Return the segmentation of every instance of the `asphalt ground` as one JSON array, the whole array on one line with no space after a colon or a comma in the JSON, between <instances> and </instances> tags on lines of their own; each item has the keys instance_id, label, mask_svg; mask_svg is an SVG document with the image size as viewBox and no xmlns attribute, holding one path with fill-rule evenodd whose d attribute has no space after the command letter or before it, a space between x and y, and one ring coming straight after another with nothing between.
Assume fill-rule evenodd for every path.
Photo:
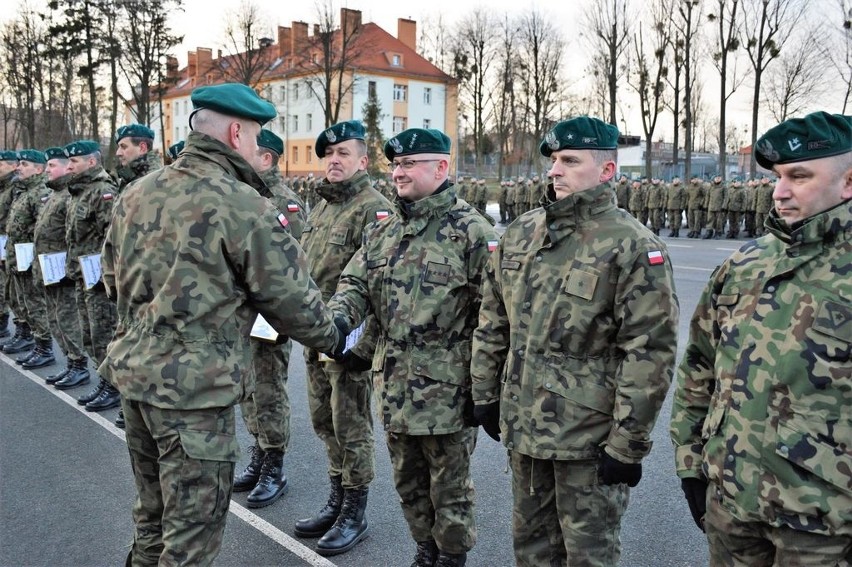
<instances>
[{"instance_id":1,"label":"asphalt ground","mask_svg":"<svg viewBox=\"0 0 852 567\"><path fill-rule=\"evenodd\" d=\"M9 356L0 356L0 567L78 567L123 565L132 536L131 508L135 493L123 432L112 425L118 410L94 414L85 412L74 400L92 384L61 392L44 384L43 377L58 370L64 362L34 372L22 371ZM222 551L215 564L222 566L326 566L377 567L410 565L414 549L392 485L390 465L380 425L376 432L376 478L371 487L368 511L370 536L348 553L326 559L310 550L315 540L300 540L292 535L295 520L312 515L325 501L328 488L324 450L311 428L307 407L304 364L297 344L291 359L289 383L292 409L290 447L284 462L290 491L275 505L254 511L245 507L246 493L233 495ZM669 395L653 433L654 449L645 461L642 482L631 494L630 505L622 526L622 566L653 567L707 565L706 541L691 520L674 471L672 449L667 434L671 400ZM510 480L505 449L481 433L472 466L476 491L477 544L467 559L470 567L499 567L512 565ZM687 337L689 321L703 287L716 265L741 245L743 241L666 239L672 260L681 308L680 353ZM237 430L244 452L238 471L248 462L245 450L252 443L240 419Z\"/></svg>"}]
</instances>

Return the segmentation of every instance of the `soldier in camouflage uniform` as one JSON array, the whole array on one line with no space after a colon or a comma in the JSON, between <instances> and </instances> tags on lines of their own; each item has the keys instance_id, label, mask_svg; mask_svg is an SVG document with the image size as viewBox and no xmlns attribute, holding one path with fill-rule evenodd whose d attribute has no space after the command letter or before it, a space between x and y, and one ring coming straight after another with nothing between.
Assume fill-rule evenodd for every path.
<instances>
[{"instance_id":1,"label":"soldier in camouflage uniform","mask_svg":"<svg viewBox=\"0 0 852 567\"><path fill-rule=\"evenodd\" d=\"M0 151L0 235L6 235L6 225L13 196L13 184L16 173L17 163L17 151ZM8 325L11 306L14 310L15 300L10 294L8 274L4 259L0 259L0 339L9 339L0 343L0 349L7 344L18 339L22 330L21 326L16 324L16 332L13 337ZM18 310L15 317L19 315Z\"/></svg>"},{"instance_id":2,"label":"soldier in camouflage uniform","mask_svg":"<svg viewBox=\"0 0 852 567\"><path fill-rule=\"evenodd\" d=\"M653 178L648 189L646 205L651 224L651 230L655 235L659 235L664 223L664 213L666 205L666 192L661 180L657 178Z\"/></svg>"},{"instance_id":3,"label":"soldier in camouflage uniform","mask_svg":"<svg viewBox=\"0 0 852 567\"><path fill-rule=\"evenodd\" d=\"M469 201L468 191L469 191L468 187L467 180L464 176L459 176L458 181L458 185L457 194L458 198Z\"/></svg>"},{"instance_id":4,"label":"soldier in camouflage uniform","mask_svg":"<svg viewBox=\"0 0 852 567\"><path fill-rule=\"evenodd\" d=\"M677 473L696 525L707 533L712 566L847 566L852 553L852 471L850 467L850 392L852 388L852 362L849 358L852 282L847 273L852 262L852 126L848 117L819 112L784 122L764 134L755 144L757 163L779 175L773 195L776 206L766 223L768 234L742 247L715 271L705 289L692 320L689 341L678 371L670 431L674 443Z\"/></svg>"},{"instance_id":5,"label":"soldier in camouflage uniform","mask_svg":"<svg viewBox=\"0 0 852 567\"><path fill-rule=\"evenodd\" d=\"M177 159L180 153L185 145L185 141L181 140L169 146L167 153L169 158L169 164L174 163Z\"/></svg>"},{"instance_id":6,"label":"soldier in camouflage uniform","mask_svg":"<svg viewBox=\"0 0 852 567\"><path fill-rule=\"evenodd\" d=\"M707 213L707 231L703 238L706 239L720 238L724 233L724 229L726 218L727 189L723 183L720 176L716 176L711 184L707 186L705 197L704 206Z\"/></svg>"},{"instance_id":7,"label":"soldier in camouflage uniform","mask_svg":"<svg viewBox=\"0 0 852 567\"><path fill-rule=\"evenodd\" d=\"M103 249L103 280L116 302L120 323L100 371L121 390L127 429L126 437L138 495L133 511L136 529L127 565L210 565L220 551L238 453L234 406L254 389L248 331L258 312L276 328L287 329L289 337L325 351L342 351L342 337L309 274L305 255L286 227L286 217L256 191L263 184L248 162L256 156L259 126L275 116L275 108L244 85L225 84L194 89L191 98L194 109L190 117L191 132L177 161L131 185L118 201Z\"/></svg>"},{"instance_id":8,"label":"soldier in camouflage uniform","mask_svg":"<svg viewBox=\"0 0 852 567\"><path fill-rule=\"evenodd\" d=\"M17 178L13 188L14 195L7 222L6 254L11 286L24 320L31 326L34 340L28 348L21 343L13 343L4 347L6 353L23 352L15 361L27 368L38 368L55 363L42 279L37 257L33 255L32 264L22 271L17 264L16 244L33 244L36 219L50 192L46 185L47 178L45 173L46 157L42 151L28 149L18 152Z\"/></svg>"},{"instance_id":9,"label":"soldier in camouflage uniform","mask_svg":"<svg viewBox=\"0 0 852 567\"><path fill-rule=\"evenodd\" d=\"M507 207L506 203L507 189L505 181L500 180L499 183L498 196L499 222L504 225L508 223Z\"/></svg>"},{"instance_id":10,"label":"soldier in camouflage uniform","mask_svg":"<svg viewBox=\"0 0 852 567\"><path fill-rule=\"evenodd\" d=\"M469 367L471 335L476 324L480 298L481 272L497 237L489 222L465 202L458 199L447 178L451 140L440 131L412 128L387 141L384 154L393 162L393 177L398 191L397 216L372 226L365 234L364 244L345 269L330 305L343 312L355 325L371 312L377 316L377 347L371 362L374 378L381 393L379 402L397 491L408 526L417 547L413 566L462 567L476 539L473 484L470 474L470 459L476 443L476 429L472 426Z\"/></svg>"},{"instance_id":11,"label":"soldier in camouflage uniform","mask_svg":"<svg viewBox=\"0 0 852 567\"><path fill-rule=\"evenodd\" d=\"M744 187L744 204L743 215L745 236L751 238L755 236L756 228L756 220L755 199L757 180L748 180Z\"/></svg>"},{"instance_id":12,"label":"soldier in camouflage uniform","mask_svg":"<svg viewBox=\"0 0 852 567\"><path fill-rule=\"evenodd\" d=\"M629 181L626 175L621 175L615 189L616 193L617 206L622 209L628 210L629 186Z\"/></svg>"},{"instance_id":13,"label":"soldier in camouflage uniform","mask_svg":"<svg viewBox=\"0 0 852 567\"><path fill-rule=\"evenodd\" d=\"M545 191L545 185L538 176L534 176L531 180L528 180L528 206L527 210L531 210L539 206L539 202Z\"/></svg>"},{"instance_id":14,"label":"soldier in camouflage uniform","mask_svg":"<svg viewBox=\"0 0 852 567\"><path fill-rule=\"evenodd\" d=\"M479 210L482 215L490 218L487 212L487 206L489 199L489 189L484 178L480 178L478 181L478 187L476 208Z\"/></svg>"},{"instance_id":15,"label":"soldier in camouflage uniform","mask_svg":"<svg viewBox=\"0 0 852 567\"><path fill-rule=\"evenodd\" d=\"M687 236L689 238L700 238L704 224L704 203L706 195L706 190L704 185L698 177L693 176L686 188L687 225L689 229Z\"/></svg>"},{"instance_id":16,"label":"soldier in camouflage uniform","mask_svg":"<svg viewBox=\"0 0 852 567\"><path fill-rule=\"evenodd\" d=\"M773 207L773 198L774 186L768 177L764 176L761 180L760 184L756 186L754 199L755 221L755 226L756 236L762 236L765 231L764 225L769 214Z\"/></svg>"},{"instance_id":17,"label":"soldier in camouflage uniform","mask_svg":"<svg viewBox=\"0 0 852 567\"><path fill-rule=\"evenodd\" d=\"M678 306L670 262L663 242L617 206L610 180L615 172L618 129L595 118L581 117L558 123L540 145L540 153L552 159L546 205L510 225L486 267L482 305L474 337L471 368L476 417L486 432L507 447L512 470L514 551L517 566L617 565L620 554L620 520L627 507L629 491L641 478L641 462L651 449L650 434L670 382L676 349Z\"/></svg>"},{"instance_id":18,"label":"soldier in camouflage uniform","mask_svg":"<svg viewBox=\"0 0 852 567\"><path fill-rule=\"evenodd\" d=\"M244 471L235 476L234 492L250 491L246 501L249 508L258 508L272 505L288 490L286 477L283 473L283 458L288 448L290 437L290 406L287 382L291 343L284 333L280 333L278 342L272 343L256 338L251 341L253 371L255 378L255 391L240 404L242 418L248 431L255 438L255 443L249 448L250 460ZM288 228L294 237L300 237L306 221L303 202L283 181L278 164L284 149L283 140L269 130L263 129L257 138L258 150L252 164L265 186L259 189L259 193L271 201L285 216Z\"/></svg>"},{"instance_id":19,"label":"soldier in camouflage uniform","mask_svg":"<svg viewBox=\"0 0 852 567\"><path fill-rule=\"evenodd\" d=\"M679 237L679 233L682 223L682 213L686 200L686 193L679 177L674 177L671 183L666 187L666 206L668 213L668 220L671 231L669 237Z\"/></svg>"},{"instance_id":20,"label":"soldier in camouflage uniform","mask_svg":"<svg viewBox=\"0 0 852 567\"><path fill-rule=\"evenodd\" d=\"M374 479L374 437L370 403L372 392L368 360L372 357L374 345L362 339L352 350L361 357L350 357L343 361L323 360L315 349L305 349L309 406L313 428L326 447L331 488L327 502L316 515L296 522L295 534L300 537L320 537L316 549L319 554L332 555L347 552L367 535L368 525L365 513L370 482ZM342 270L361 245L363 234L369 225L388 216L392 205L372 187L367 169L368 162L364 128L360 121L346 121L334 125L320 134L315 144L316 153L325 162L326 176L317 189L320 201L310 214L301 241L311 264L311 273L326 300L332 297Z\"/></svg>"},{"instance_id":21,"label":"soldier in camouflage uniform","mask_svg":"<svg viewBox=\"0 0 852 567\"><path fill-rule=\"evenodd\" d=\"M646 193L645 188L640 181L634 181L631 185L628 201L629 212L635 219L641 223L641 219L644 213Z\"/></svg>"},{"instance_id":22,"label":"soldier in camouflage uniform","mask_svg":"<svg viewBox=\"0 0 852 567\"><path fill-rule=\"evenodd\" d=\"M519 176L517 179L515 199L516 217L520 216L528 210L529 186L524 178Z\"/></svg>"},{"instance_id":23,"label":"soldier in camouflage uniform","mask_svg":"<svg viewBox=\"0 0 852 567\"><path fill-rule=\"evenodd\" d=\"M516 193L513 181L509 180L505 182L505 193L507 217L507 224L513 222L516 217Z\"/></svg>"},{"instance_id":24,"label":"soldier in camouflage uniform","mask_svg":"<svg viewBox=\"0 0 852 567\"><path fill-rule=\"evenodd\" d=\"M740 229L742 214L744 207L743 201L745 196L742 184L739 180L733 180L728 188L727 201L728 223L728 231L725 238L738 239Z\"/></svg>"},{"instance_id":25,"label":"soldier in camouflage uniform","mask_svg":"<svg viewBox=\"0 0 852 567\"><path fill-rule=\"evenodd\" d=\"M46 377L47 384L54 384L70 374L80 373L85 376L74 376L69 381L73 383L80 383L89 378L88 361L83 347L82 332L77 312L74 281L66 275L58 282L43 286L49 327L66 358L66 367L62 372ZM53 190L37 218L34 233L34 239L36 255L67 252L66 231L68 202L70 198L67 188L71 176L67 172L68 159L62 148L50 148L45 151L46 158L47 186ZM81 402L78 398L78 403L85 405L89 400Z\"/></svg>"},{"instance_id":26,"label":"soldier in camouflage uniform","mask_svg":"<svg viewBox=\"0 0 852 567\"><path fill-rule=\"evenodd\" d=\"M119 163L116 173L120 193L130 183L152 171L162 168L163 164L161 157L156 151L152 151L154 139L154 131L142 124L130 124L118 128L116 135L116 153Z\"/></svg>"}]
</instances>

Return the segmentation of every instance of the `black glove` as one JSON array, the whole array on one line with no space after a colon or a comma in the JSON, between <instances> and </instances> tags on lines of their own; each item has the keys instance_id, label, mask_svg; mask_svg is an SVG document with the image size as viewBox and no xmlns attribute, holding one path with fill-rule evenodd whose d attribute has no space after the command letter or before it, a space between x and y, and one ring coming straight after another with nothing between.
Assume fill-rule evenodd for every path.
<instances>
[{"instance_id":1,"label":"black glove","mask_svg":"<svg viewBox=\"0 0 852 567\"><path fill-rule=\"evenodd\" d=\"M499 423L500 413L499 402L492 402L492 403L474 406L473 413L475 421L479 424L490 437L496 441L500 442L500 428Z\"/></svg>"},{"instance_id":2,"label":"black glove","mask_svg":"<svg viewBox=\"0 0 852 567\"><path fill-rule=\"evenodd\" d=\"M599 467L601 481L603 485L626 484L630 487L635 487L640 481L642 474L642 468L641 463L624 463L612 457L602 450Z\"/></svg>"},{"instance_id":3,"label":"black glove","mask_svg":"<svg viewBox=\"0 0 852 567\"><path fill-rule=\"evenodd\" d=\"M372 369L372 361L365 359L354 353L350 350L345 353L337 362L342 365L347 372L363 372Z\"/></svg>"},{"instance_id":4,"label":"black glove","mask_svg":"<svg viewBox=\"0 0 852 567\"><path fill-rule=\"evenodd\" d=\"M348 324L345 318L340 315L334 316L334 324L339 333L338 342L335 344L334 349L331 353L328 353L334 360L340 360L346 345L346 340L349 333L350 332Z\"/></svg>"},{"instance_id":5,"label":"black glove","mask_svg":"<svg viewBox=\"0 0 852 567\"><path fill-rule=\"evenodd\" d=\"M282 345L286 343L289 339L290 338L286 335L282 334L278 334L278 335L275 341L275 345Z\"/></svg>"},{"instance_id":6,"label":"black glove","mask_svg":"<svg viewBox=\"0 0 852 567\"><path fill-rule=\"evenodd\" d=\"M703 532L705 531L704 524L704 517L706 513L706 499L708 484L706 480L699 478L683 478L681 481L681 487L689 506L690 512L698 528Z\"/></svg>"}]
</instances>

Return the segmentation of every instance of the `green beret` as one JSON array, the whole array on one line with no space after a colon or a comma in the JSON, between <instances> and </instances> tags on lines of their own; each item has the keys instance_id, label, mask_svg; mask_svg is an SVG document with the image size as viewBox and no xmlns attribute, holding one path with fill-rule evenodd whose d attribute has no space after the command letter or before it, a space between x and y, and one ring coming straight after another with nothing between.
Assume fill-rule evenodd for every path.
<instances>
[{"instance_id":1,"label":"green beret","mask_svg":"<svg viewBox=\"0 0 852 567\"><path fill-rule=\"evenodd\" d=\"M538 149L542 155L548 157L555 151L566 149L584 150L589 149L616 149L619 135L618 128L594 117L581 116L557 123L545 136Z\"/></svg>"},{"instance_id":2,"label":"green beret","mask_svg":"<svg viewBox=\"0 0 852 567\"><path fill-rule=\"evenodd\" d=\"M280 156L283 155L284 149L282 139L268 129L262 129L257 138L257 142L258 146L266 148L276 153Z\"/></svg>"},{"instance_id":3,"label":"green beret","mask_svg":"<svg viewBox=\"0 0 852 567\"><path fill-rule=\"evenodd\" d=\"M18 160L41 164L45 164L47 160L44 153L40 151L33 149L26 149L18 151Z\"/></svg>"},{"instance_id":4,"label":"green beret","mask_svg":"<svg viewBox=\"0 0 852 567\"><path fill-rule=\"evenodd\" d=\"M350 120L333 125L321 133L318 137L315 144L315 151L318 157L324 158L327 146L337 144L352 139L365 140L365 130L363 125L360 121L354 120Z\"/></svg>"},{"instance_id":5,"label":"green beret","mask_svg":"<svg viewBox=\"0 0 852 567\"><path fill-rule=\"evenodd\" d=\"M390 160L397 156L427 153L444 154L450 154L451 140L447 135L436 129L409 128L387 141L384 147L384 155Z\"/></svg>"},{"instance_id":6,"label":"green beret","mask_svg":"<svg viewBox=\"0 0 852 567\"><path fill-rule=\"evenodd\" d=\"M47 160L58 159L67 159L64 149L60 147L50 147L45 150L45 155Z\"/></svg>"},{"instance_id":7,"label":"green beret","mask_svg":"<svg viewBox=\"0 0 852 567\"><path fill-rule=\"evenodd\" d=\"M80 141L73 142L65 146L64 150L67 157L84 156L93 154L100 151L100 147L99 143L91 140L78 140Z\"/></svg>"},{"instance_id":8,"label":"green beret","mask_svg":"<svg viewBox=\"0 0 852 567\"><path fill-rule=\"evenodd\" d=\"M769 171L776 165L818 159L842 154L852 151L852 117L819 111L800 118L790 119L770 129L757 140L754 153L757 163Z\"/></svg>"},{"instance_id":9,"label":"green beret","mask_svg":"<svg viewBox=\"0 0 852 567\"><path fill-rule=\"evenodd\" d=\"M191 99L194 109L189 122L191 127L192 117L198 110L209 109L226 115L254 120L262 125L273 119L277 114L275 106L260 97L255 90L246 85L239 83L225 83L216 85L199 87L193 90L191 94Z\"/></svg>"},{"instance_id":10,"label":"green beret","mask_svg":"<svg viewBox=\"0 0 852 567\"><path fill-rule=\"evenodd\" d=\"M17 152L15 151L0 151L0 161L18 161Z\"/></svg>"},{"instance_id":11,"label":"green beret","mask_svg":"<svg viewBox=\"0 0 852 567\"><path fill-rule=\"evenodd\" d=\"M126 137L154 139L155 135L153 130L148 127L141 124L136 123L134 124L122 126L117 130L115 140L117 142Z\"/></svg>"},{"instance_id":12,"label":"green beret","mask_svg":"<svg viewBox=\"0 0 852 567\"><path fill-rule=\"evenodd\" d=\"M172 160L176 160L179 154L183 149L185 145L185 141L182 140L172 145L168 148L168 155Z\"/></svg>"}]
</instances>

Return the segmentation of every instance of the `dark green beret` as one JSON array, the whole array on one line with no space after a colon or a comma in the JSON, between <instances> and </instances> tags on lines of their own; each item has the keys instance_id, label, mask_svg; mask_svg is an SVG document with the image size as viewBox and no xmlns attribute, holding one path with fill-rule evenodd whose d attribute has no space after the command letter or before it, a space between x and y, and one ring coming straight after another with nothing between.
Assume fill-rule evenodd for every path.
<instances>
[{"instance_id":1,"label":"dark green beret","mask_svg":"<svg viewBox=\"0 0 852 567\"><path fill-rule=\"evenodd\" d=\"M852 151L852 117L819 111L800 118L790 119L772 128L756 141L754 154L757 163L769 171L776 165L818 159L838 155Z\"/></svg>"},{"instance_id":2,"label":"dark green beret","mask_svg":"<svg viewBox=\"0 0 852 567\"><path fill-rule=\"evenodd\" d=\"M284 149L283 144L283 140L270 130L263 128L257 138L257 142L258 146L272 150L280 156L283 155Z\"/></svg>"},{"instance_id":3,"label":"dark green beret","mask_svg":"<svg viewBox=\"0 0 852 567\"><path fill-rule=\"evenodd\" d=\"M447 135L436 129L409 128L387 141L384 147L384 153L388 160L392 160L397 156L427 153L444 154L450 154L451 146L451 140Z\"/></svg>"},{"instance_id":4,"label":"dark green beret","mask_svg":"<svg viewBox=\"0 0 852 567\"><path fill-rule=\"evenodd\" d=\"M172 145L168 148L168 155L172 160L176 160L179 154L183 149L185 145L185 141L182 140Z\"/></svg>"},{"instance_id":5,"label":"dark green beret","mask_svg":"<svg viewBox=\"0 0 852 567\"><path fill-rule=\"evenodd\" d=\"M277 114L275 106L260 97L255 90L244 84L238 83L226 83L217 85L198 87L191 92L191 99L194 110L192 114L202 109L209 109L226 115L254 120L262 125L273 119Z\"/></svg>"},{"instance_id":6,"label":"dark green beret","mask_svg":"<svg viewBox=\"0 0 852 567\"><path fill-rule=\"evenodd\" d=\"M141 124L136 123L134 124L122 126L116 131L116 142L117 142L126 137L154 139L155 135L153 130L146 126Z\"/></svg>"},{"instance_id":7,"label":"dark green beret","mask_svg":"<svg viewBox=\"0 0 852 567\"><path fill-rule=\"evenodd\" d=\"M100 151L100 147L99 143L91 140L78 140L80 141L73 142L65 146L64 150L67 157L84 156L96 153Z\"/></svg>"},{"instance_id":8,"label":"dark green beret","mask_svg":"<svg viewBox=\"0 0 852 567\"><path fill-rule=\"evenodd\" d=\"M315 152L319 158L325 157L325 151L327 146L337 144L352 139L365 140L365 130L363 124L355 119L335 124L324 131L318 137L315 144Z\"/></svg>"},{"instance_id":9,"label":"dark green beret","mask_svg":"<svg viewBox=\"0 0 852 567\"><path fill-rule=\"evenodd\" d=\"M0 161L18 161L17 152L15 151L0 151Z\"/></svg>"},{"instance_id":10,"label":"dark green beret","mask_svg":"<svg viewBox=\"0 0 852 567\"><path fill-rule=\"evenodd\" d=\"M594 117L581 116L557 123L545 136L538 149L542 155L548 157L555 151L566 149L582 150L587 149L616 149L619 135L618 128Z\"/></svg>"},{"instance_id":11,"label":"dark green beret","mask_svg":"<svg viewBox=\"0 0 852 567\"><path fill-rule=\"evenodd\" d=\"M18 160L41 164L46 164L47 159L44 153L38 150L32 149L26 149L18 151Z\"/></svg>"},{"instance_id":12,"label":"dark green beret","mask_svg":"<svg viewBox=\"0 0 852 567\"><path fill-rule=\"evenodd\" d=\"M67 159L64 149L60 147L50 147L45 150L45 154L48 161L54 159Z\"/></svg>"}]
</instances>

